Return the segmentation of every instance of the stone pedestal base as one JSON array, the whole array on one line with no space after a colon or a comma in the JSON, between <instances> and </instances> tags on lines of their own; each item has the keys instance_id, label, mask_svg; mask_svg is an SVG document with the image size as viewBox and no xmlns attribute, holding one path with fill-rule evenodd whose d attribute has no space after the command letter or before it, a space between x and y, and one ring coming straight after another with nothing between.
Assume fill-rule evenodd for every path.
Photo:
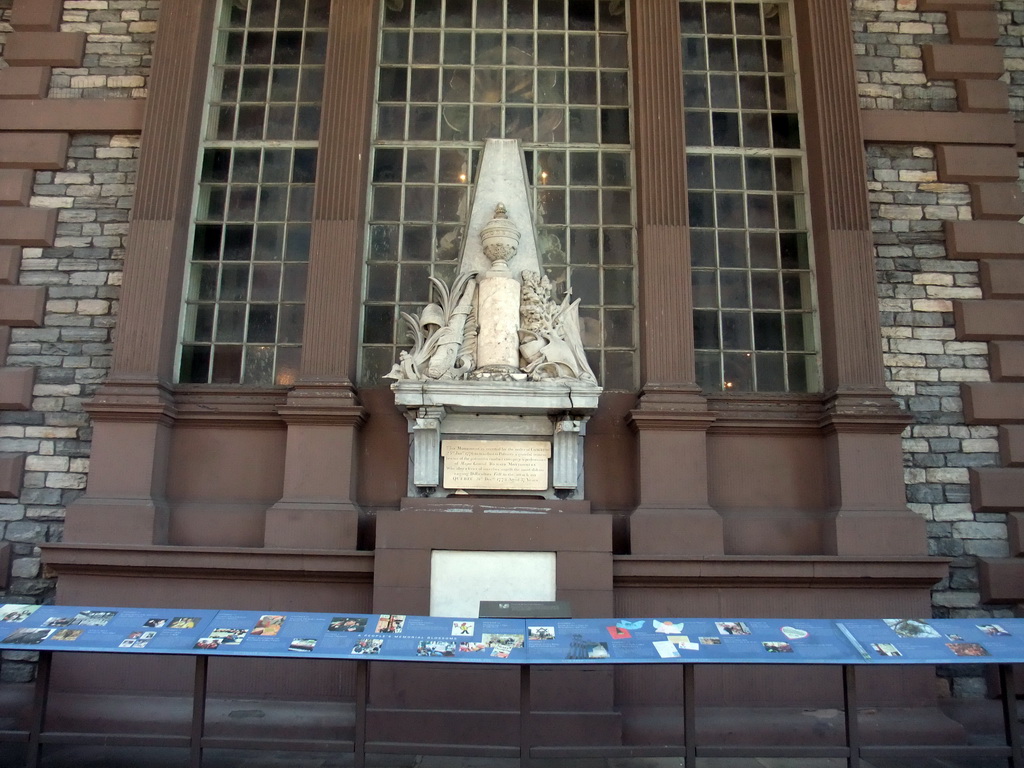
<instances>
[{"instance_id":1,"label":"stone pedestal base","mask_svg":"<svg viewBox=\"0 0 1024 768\"><path fill-rule=\"evenodd\" d=\"M64 540L79 543L99 543L111 545L151 545L168 543L169 511L165 504L148 498L132 499L91 499L83 496L67 508L64 529Z\"/></svg>"},{"instance_id":2,"label":"stone pedestal base","mask_svg":"<svg viewBox=\"0 0 1024 768\"><path fill-rule=\"evenodd\" d=\"M827 554L850 556L907 556L927 554L926 520L905 508L889 510L857 510L843 509L829 514L830 523L823 526L823 551Z\"/></svg>"},{"instance_id":3,"label":"stone pedestal base","mask_svg":"<svg viewBox=\"0 0 1024 768\"><path fill-rule=\"evenodd\" d=\"M709 507L685 509L641 506L630 516L630 541L632 555L663 555L696 556L722 554L724 550L723 520L717 512Z\"/></svg>"},{"instance_id":4,"label":"stone pedestal base","mask_svg":"<svg viewBox=\"0 0 1024 768\"><path fill-rule=\"evenodd\" d=\"M354 505L340 503L330 504L292 502L278 502L266 512L264 546L269 548L302 549L354 550L357 546L359 511Z\"/></svg>"}]
</instances>

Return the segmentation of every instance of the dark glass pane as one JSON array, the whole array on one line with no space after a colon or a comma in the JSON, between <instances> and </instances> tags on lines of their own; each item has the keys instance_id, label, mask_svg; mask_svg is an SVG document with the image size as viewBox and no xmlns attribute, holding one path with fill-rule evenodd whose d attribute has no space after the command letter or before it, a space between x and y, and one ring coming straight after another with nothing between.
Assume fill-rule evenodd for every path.
<instances>
[{"instance_id":1,"label":"dark glass pane","mask_svg":"<svg viewBox=\"0 0 1024 768\"><path fill-rule=\"evenodd\" d=\"M689 211L689 222L691 227L712 227L715 225L714 216L714 195L710 193L691 192L688 197Z\"/></svg>"},{"instance_id":2,"label":"dark glass pane","mask_svg":"<svg viewBox=\"0 0 1024 768\"><path fill-rule=\"evenodd\" d=\"M740 35L761 35L760 10L760 5L752 3L735 3L734 9L736 29L736 33Z\"/></svg>"},{"instance_id":3,"label":"dark glass pane","mask_svg":"<svg viewBox=\"0 0 1024 768\"><path fill-rule=\"evenodd\" d=\"M273 51L273 62L277 65L299 65L302 61L302 32L279 32L276 36L276 44Z\"/></svg>"},{"instance_id":4,"label":"dark glass pane","mask_svg":"<svg viewBox=\"0 0 1024 768\"><path fill-rule=\"evenodd\" d=\"M391 343L393 339L393 325L395 308L390 305L385 306L377 305L369 305L364 308L363 343Z\"/></svg>"},{"instance_id":5,"label":"dark glass pane","mask_svg":"<svg viewBox=\"0 0 1024 768\"><path fill-rule=\"evenodd\" d=\"M722 385L720 365L720 357L715 353L701 352L697 352L696 356L696 374L697 382L701 389L707 391L717 391L721 389Z\"/></svg>"},{"instance_id":6,"label":"dark glass pane","mask_svg":"<svg viewBox=\"0 0 1024 768\"><path fill-rule=\"evenodd\" d=\"M596 50L596 41L594 37L589 35L570 35L569 40L569 59L571 66L582 67L596 67L597 63Z\"/></svg>"},{"instance_id":7,"label":"dark glass pane","mask_svg":"<svg viewBox=\"0 0 1024 768\"><path fill-rule=\"evenodd\" d=\"M635 355L631 352L620 352L610 351L605 354L606 365L604 372L603 384L606 390L615 391L632 391L636 388L635 363Z\"/></svg>"},{"instance_id":8,"label":"dark glass pane","mask_svg":"<svg viewBox=\"0 0 1024 768\"><path fill-rule=\"evenodd\" d=\"M744 185L742 171L742 158L735 156L719 156L714 159L715 183L715 189L743 189Z\"/></svg>"},{"instance_id":9,"label":"dark glass pane","mask_svg":"<svg viewBox=\"0 0 1024 768\"><path fill-rule=\"evenodd\" d=\"M628 144L630 140L629 125L629 113L627 109L613 109L601 108L601 141L605 144Z\"/></svg>"},{"instance_id":10,"label":"dark glass pane","mask_svg":"<svg viewBox=\"0 0 1024 768\"><path fill-rule=\"evenodd\" d=\"M282 256L282 249L284 241L284 226L280 224L262 224L257 227L254 260L280 260Z\"/></svg>"},{"instance_id":11,"label":"dark glass pane","mask_svg":"<svg viewBox=\"0 0 1024 768\"><path fill-rule=\"evenodd\" d=\"M767 105L766 84L764 78L759 76L740 76L739 82L741 107L745 110L762 109L767 109Z\"/></svg>"},{"instance_id":12,"label":"dark glass pane","mask_svg":"<svg viewBox=\"0 0 1024 768\"><path fill-rule=\"evenodd\" d=\"M733 29L731 14L732 2L706 2L707 32L710 34L717 34L732 35Z\"/></svg>"},{"instance_id":13,"label":"dark glass pane","mask_svg":"<svg viewBox=\"0 0 1024 768\"><path fill-rule=\"evenodd\" d=\"M634 344L634 336L633 323L634 313L632 309L610 309L604 311L605 346L625 348L631 348Z\"/></svg>"},{"instance_id":14,"label":"dark glass pane","mask_svg":"<svg viewBox=\"0 0 1024 768\"><path fill-rule=\"evenodd\" d=\"M179 380L184 383L207 383L209 374L209 368L211 353L211 347L187 344L183 346L179 374Z\"/></svg>"},{"instance_id":15,"label":"dark glass pane","mask_svg":"<svg viewBox=\"0 0 1024 768\"><path fill-rule=\"evenodd\" d=\"M218 312L217 329L216 338L219 343L228 342L239 342L243 340L245 316L245 305L220 305Z\"/></svg>"},{"instance_id":16,"label":"dark glass pane","mask_svg":"<svg viewBox=\"0 0 1024 768\"><path fill-rule=\"evenodd\" d=\"M564 67L566 61L565 57L566 49L564 37L560 34L538 34L537 39L537 66L558 67Z\"/></svg>"},{"instance_id":17,"label":"dark glass pane","mask_svg":"<svg viewBox=\"0 0 1024 768\"><path fill-rule=\"evenodd\" d=\"M732 75L709 75L710 87L711 105L713 108L726 109L736 109L738 106L738 100L736 78Z\"/></svg>"},{"instance_id":18,"label":"dark glass pane","mask_svg":"<svg viewBox=\"0 0 1024 768\"><path fill-rule=\"evenodd\" d=\"M193 243L193 259L197 260L218 259L220 250L222 227L218 225L196 225Z\"/></svg>"},{"instance_id":19,"label":"dark glass pane","mask_svg":"<svg viewBox=\"0 0 1024 768\"><path fill-rule=\"evenodd\" d=\"M763 392L777 392L786 391L784 369L785 357L780 354L759 354L755 356L757 380L757 390Z\"/></svg>"},{"instance_id":20,"label":"dark glass pane","mask_svg":"<svg viewBox=\"0 0 1024 768\"><path fill-rule=\"evenodd\" d=\"M570 156L570 183L574 186L585 185L594 186L598 185L598 154L594 152L572 152Z\"/></svg>"},{"instance_id":21,"label":"dark glass pane","mask_svg":"<svg viewBox=\"0 0 1024 768\"><path fill-rule=\"evenodd\" d=\"M772 142L776 148L798 148L800 144L799 117L795 114L789 113L771 114Z\"/></svg>"},{"instance_id":22,"label":"dark glass pane","mask_svg":"<svg viewBox=\"0 0 1024 768\"><path fill-rule=\"evenodd\" d=\"M781 308L778 284L778 275L774 272L755 271L751 273L752 297L752 307L759 309L772 309Z\"/></svg>"},{"instance_id":23,"label":"dark glass pane","mask_svg":"<svg viewBox=\"0 0 1024 768\"><path fill-rule=\"evenodd\" d=\"M747 147L766 147L770 146L768 116L764 113L743 114L743 145Z\"/></svg>"},{"instance_id":24,"label":"dark glass pane","mask_svg":"<svg viewBox=\"0 0 1024 768\"><path fill-rule=\"evenodd\" d=\"M270 73L269 69L263 68L247 68L244 73L242 80L242 84L240 97L240 101L263 102L267 100L267 91L270 77Z\"/></svg>"},{"instance_id":25,"label":"dark glass pane","mask_svg":"<svg viewBox=\"0 0 1024 768\"><path fill-rule=\"evenodd\" d=\"M602 72L600 77L601 93L600 101L602 105L628 105L628 77L626 72Z\"/></svg>"},{"instance_id":26,"label":"dark glass pane","mask_svg":"<svg viewBox=\"0 0 1024 768\"><path fill-rule=\"evenodd\" d=\"M215 304L205 304L195 307L195 320L192 337L193 341L212 341L213 335Z\"/></svg>"},{"instance_id":27,"label":"dark glass pane","mask_svg":"<svg viewBox=\"0 0 1024 768\"><path fill-rule=\"evenodd\" d=\"M711 146L711 140L709 122L709 116L707 112L686 110L685 115L685 135L688 146Z\"/></svg>"},{"instance_id":28,"label":"dark glass pane","mask_svg":"<svg viewBox=\"0 0 1024 768\"><path fill-rule=\"evenodd\" d=\"M626 153L603 152L602 157L602 182L604 186L618 186L627 187L631 186L630 156Z\"/></svg>"},{"instance_id":29,"label":"dark glass pane","mask_svg":"<svg viewBox=\"0 0 1024 768\"><path fill-rule=\"evenodd\" d=\"M597 104L597 77L595 72L585 71L570 71L568 80L569 90L569 104Z\"/></svg>"},{"instance_id":30,"label":"dark glass pane","mask_svg":"<svg viewBox=\"0 0 1024 768\"><path fill-rule=\"evenodd\" d=\"M378 149L374 154L373 183L388 182L398 182L402 180L403 174L403 153L401 149Z\"/></svg>"},{"instance_id":31,"label":"dark glass pane","mask_svg":"<svg viewBox=\"0 0 1024 768\"><path fill-rule=\"evenodd\" d=\"M232 102L237 101L237 96L240 77L240 72L236 69L229 69L225 70L219 70L221 82L219 101Z\"/></svg>"},{"instance_id":32,"label":"dark glass pane","mask_svg":"<svg viewBox=\"0 0 1024 768\"><path fill-rule=\"evenodd\" d=\"M634 304L633 269L612 269L606 268L603 273L603 286L604 290L603 301L605 305L612 306L618 305L630 307Z\"/></svg>"},{"instance_id":33,"label":"dark glass pane","mask_svg":"<svg viewBox=\"0 0 1024 768\"><path fill-rule=\"evenodd\" d=\"M694 312L694 346L699 349L719 349L720 345L719 338L718 313L710 310L699 310Z\"/></svg>"},{"instance_id":34,"label":"dark glass pane","mask_svg":"<svg viewBox=\"0 0 1024 768\"><path fill-rule=\"evenodd\" d=\"M754 388L752 369L752 358L749 353L741 354L731 354L725 353L723 357L723 391L751 392Z\"/></svg>"},{"instance_id":35,"label":"dark glass pane","mask_svg":"<svg viewBox=\"0 0 1024 768\"><path fill-rule=\"evenodd\" d=\"M273 343L276 337L277 313L278 309L277 305L259 304L250 305L246 340L250 343Z\"/></svg>"},{"instance_id":36,"label":"dark glass pane","mask_svg":"<svg viewBox=\"0 0 1024 768\"><path fill-rule=\"evenodd\" d=\"M549 224L563 224L567 222L565 209L566 203L566 196L564 190L550 189L543 189L538 196L538 213L540 217L540 223Z\"/></svg>"},{"instance_id":37,"label":"dark glass pane","mask_svg":"<svg viewBox=\"0 0 1024 768\"><path fill-rule=\"evenodd\" d=\"M226 149L208 149L204 151L201 179L204 182L227 182L231 156L230 150Z\"/></svg>"},{"instance_id":38,"label":"dark glass pane","mask_svg":"<svg viewBox=\"0 0 1024 768\"><path fill-rule=\"evenodd\" d=\"M716 205L717 223L718 227L739 228L744 228L744 215L743 196L739 194L730 194L718 193L716 197Z\"/></svg>"},{"instance_id":39,"label":"dark glass pane","mask_svg":"<svg viewBox=\"0 0 1024 768\"><path fill-rule=\"evenodd\" d=\"M310 226L305 224L295 224L287 226L287 243L285 253L285 259L288 261L303 261L308 259L310 243Z\"/></svg>"},{"instance_id":40,"label":"dark glass pane","mask_svg":"<svg viewBox=\"0 0 1024 768\"><path fill-rule=\"evenodd\" d=\"M410 108L409 135L410 140L422 140L431 141L436 138L437 130L437 120L438 110L436 106L415 106Z\"/></svg>"},{"instance_id":41,"label":"dark glass pane","mask_svg":"<svg viewBox=\"0 0 1024 768\"><path fill-rule=\"evenodd\" d=\"M430 261L432 253L432 235L430 226L406 226L403 233L402 259L406 260L421 261Z\"/></svg>"},{"instance_id":42,"label":"dark glass pane","mask_svg":"<svg viewBox=\"0 0 1024 768\"><path fill-rule=\"evenodd\" d=\"M257 187L249 186L231 187L230 203L228 210L228 219L233 220L252 221L255 216L257 193Z\"/></svg>"},{"instance_id":43,"label":"dark glass pane","mask_svg":"<svg viewBox=\"0 0 1024 768\"><path fill-rule=\"evenodd\" d=\"M704 23L702 2L681 2L679 5L680 25L683 33L694 33L698 34L704 32Z\"/></svg>"},{"instance_id":44,"label":"dark glass pane","mask_svg":"<svg viewBox=\"0 0 1024 768\"><path fill-rule=\"evenodd\" d=\"M622 264L631 265L633 261L632 230L605 229L602 234L603 263L607 265L612 264Z\"/></svg>"},{"instance_id":45,"label":"dark glass pane","mask_svg":"<svg viewBox=\"0 0 1024 768\"><path fill-rule=\"evenodd\" d=\"M292 152L287 149L266 149L263 154L262 182L265 184L270 183L287 183L290 179L292 168Z\"/></svg>"},{"instance_id":46,"label":"dark glass pane","mask_svg":"<svg viewBox=\"0 0 1024 768\"><path fill-rule=\"evenodd\" d=\"M684 75L683 79L684 91L684 103L686 107L693 108L706 108L709 104L707 83L704 75Z\"/></svg>"},{"instance_id":47,"label":"dark glass pane","mask_svg":"<svg viewBox=\"0 0 1024 768\"><path fill-rule=\"evenodd\" d=\"M596 28L595 12L593 0L568 0L568 28L571 30L592 30Z\"/></svg>"},{"instance_id":48,"label":"dark glass pane","mask_svg":"<svg viewBox=\"0 0 1024 768\"><path fill-rule=\"evenodd\" d=\"M747 350L751 349L750 327L749 316L745 313L722 312L721 316L722 330L722 344L724 349L732 349Z\"/></svg>"},{"instance_id":49,"label":"dark glass pane","mask_svg":"<svg viewBox=\"0 0 1024 768\"><path fill-rule=\"evenodd\" d=\"M381 63L390 64L405 64L408 60L409 33L403 30L401 31L384 31L381 38L380 59Z\"/></svg>"},{"instance_id":50,"label":"dark glass pane","mask_svg":"<svg viewBox=\"0 0 1024 768\"><path fill-rule=\"evenodd\" d=\"M580 143L596 143L598 138L597 125L597 111L590 109L569 109L570 141Z\"/></svg>"},{"instance_id":51,"label":"dark glass pane","mask_svg":"<svg viewBox=\"0 0 1024 768\"><path fill-rule=\"evenodd\" d=\"M244 60L246 65L263 64L270 64L273 47L273 33L267 32L249 32L247 36L245 54Z\"/></svg>"},{"instance_id":52,"label":"dark glass pane","mask_svg":"<svg viewBox=\"0 0 1024 768\"><path fill-rule=\"evenodd\" d=\"M250 299L256 301L278 301L281 278L281 266L277 264L260 264L253 267L252 284Z\"/></svg>"},{"instance_id":53,"label":"dark glass pane","mask_svg":"<svg viewBox=\"0 0 1024 768\"><path fill-rule=\"evenodd\" d=\"M378 100L382 102L395 101L406 101L406 95L408 71L404 68L380 67L378 79Z\"/></svg>"},{"instance_id":54,"label":"dark glass pane","mask_svg":"<svg viewBox=\"0 0 1024 768\"><path fill-rule=\"evenodd\" d=\"M684 37L682 42L683 54L683 72L689 72L707 70L707 65L705 55L705 47L703 38L691 37Z\"/></svg>"},{"instance_id":55,"label":"dark glass pane","mask_svg":"<svg viewBox=\"0 0 1024 768\"><path fill-rule=\"evenodd\" d=\"M808 349L808 345L805 333L805 328L806 320L804 315L800 314L786 314L785 319L786 347L789 351L804 351Z\"/></svg>"},{"instance_id":56,"label":"dark glass pane","mask_svg":"<svg viewBox=\"0 0 1024 768\"><path fill-rule=\"evenodd\" d=\"M472 52L471 36L467 33L455 33L447 32L445 36L444 47L444 63L451 65L466 65L470 64L472 60L471 56Z\"/></svg>"},{"instance_id":57,"label":"dark glass pane","mask_svg":"<svg viewBox=\"0 0 1024 768\"><path fill-rule=\"evenodd\" d=\"M600 264L599 229L587 229L577 228L570 231L570 247L571 259L574 264Z\"/></svg>"},{"instance_id":58,"label":"dark glass pane","mask_svg":"<svg viewBox=\"0 0 1024 768\"><path fill-rule=\"evenodd\" d=\"M251 105L238 107L238 121L236 137L240 140L253 140L262 139L264 135L264 125L266 109L263 105Z\"/></svg>"},{"instance_id":59,"label":"dark glass pane","mask_svg":"<svg viewBox=\"0 0 1024 768\"><path fill-rule=\"evenodd\" d=\"M421 0L416 3L413 26L421 28L424 27L441 27L441 2L438 0ZM403 0L410 4L412 0Z\"/></svg>"},{"instance_id":60,"label":"dark glass pane","mask_svg":"<svg viewBox=\"0 0 1024 768\"><path fill-rule=\"evenodd\" d=\"M294 153L294 164L291 182L298 184L311 184L315 181L317 164L317 149L296 149Z\"/></svg>"},{"instance_id":61,"label":"dark glass pane","mask_svg":"<svg viewBox=\"0 0 1024 768\"><path fill-rule=\"evenodd\" d=\"M383 139L400 140L404 138L405 132L405 106L381 106L378 110L377 137Z\"/></svg>"},{"instance_id":62,"label":"dark glass pane","mask_svg":"<svg viewBox=\"0 0 1024 768\"><path fill-rule=\"evenodd\" d=\"M714 112L711 116L713 138L715 146L725 146L736 147L740 146L738 113L733 112Z\"/></svg>"},{"instance_id":63,"label":"dark glass pane","mask_svg":"<svg viewBox=\"0 0 1024 768\"><path fill-rule=\"evenodd\" d=\"M572 296L582 300L582 303L591 306L597 306L601 304L600 285L600 274L598 268L576 266L570 271Z\"/></svg>"},{"instance_id":64,"label":"dark glass pane","mask_svg":"<svg viewBox=\"0 0 1024 768\"><path fill-rule=\"evenodd\" d=\"M693 302L695 307L702 308L713 308L718 306L717 287L714 272L707 270L692 270Z\"/></svg>"},{"instance_id":65,"label":"dark glass pane","mask_svg":"<svg viewBox=\"0 0 1024 768\"><path fill-rule=\"evenodd\" d=\"M599 194L597 190L578 190L570 189L570 222L574 224L599 224Z\"/></svg>"},{"instance_id":66,"label":"dark glass pane","mask_svg":"<svg viewBox=\"0 0 1024 768\"><path fill-rule=\"evenodd\" d=\"M745 233L741 231L719 230L717 236L719 266L723 268L746 268L747 264Z\"/></svg>"},{"instance_id":67,"label":"dark glass pane","mask_svg":"<svg viewBox=\"0 0 1024 768\"><path fill-rule=\"evenodd\" d=\"M773 228L775 224L774 214L773 197L769 195L756 195L752 194L747 196L747 206L748 226L752 228Z\"/></svg>"},{"instance_id":68,"label":"dark glass pane","mask_svg":"<svg viewBox=\"0 0 1024 768\"><path fill-rule=\"evenodd\" d=\"M510 29L531 29L534 25L534 17L533 4L532 0L508 0L507 24Z\"/></svg>"},{"instance_id":69,"label":"dark glass pane","mask_svg":"<svg viewBox=\"0 0 1024 768\"><path fill-rule=\"evenodd\" d=\"M405 194L405 221L434 221L433 200L433 187L407 187Z\"/></svg>"},{"instance_id":70,"label":"dark glass pane","mask_svg":"<svg viewBox=\"0 0 1024 768\"><path fill-rule=\"evenodd\" d=\"M768 40L765 44L765 50L767 58L767 70L771 72L785 72L785 62L782 41L778 40Z\"/></svg>"},{"instance_id":71,"label":"dark glass pane","mask_svg":"<svg viewBox=\"0 0 1024 768\"><path fill-rule=\"evenodd\" d=\"M600 36L600 56L601 66L605 68L619 68L624 69L628 67L628 54L627 39L625 35L613 35L605 34Z\"/></svg>"},{"instance_id":72,"label":"dark glass pane","mask_svg":"<svg viewBox=\"0 0 1024 768\"><path fill-rule=\"evenodd\" d=\"M779 241L782 260L781 265L783 269L809 269L809 258L807 242L807 237L805 233L780 233Z\"/></svg>"},{"instance_id":73,"label":"dark glass pane","mask_svg":"<svg viewBox=\"0 0 1024 768\"><path fill-rule=\"evenodd\" d=\"M446 4L445 27L455 27L468 28L472 26L472 0L447 0Z\"/></svg>"},{"instance_id":74,"label":"dark glass pane","mask_svg":"<svg viewBox=\"0 0 1024 768\"><path fill-rule=\"evenodd\" d=\"M298 121L296 133L296 139L301 140L314 140L318 137L320 121L321 110L319 105L310 105L306 106L300 106L298 110Z\"/></svg>"},{"instance_id":75,"label":"dark glass pane","mask_svg":"<svg viewBox=\"0 0 1024 768\"><path fill-rule=\"evenodd\" d=\"M304 306L300 304L283 305L280 309L280 319L278 331L278 343L301 343L304 323Z\"/></svg>"},{"instance_id":76,"label":"dark glass pane","mask_svg":"<svg viewBox=\"0 0 1024 768\"><path fill-rule=\"evenodd\" d=\"M709 189L713 188L712 173L712 161L710 157L705 155L697 155L691 154L686 157L687 167L687 184L689 189Z\"/></svg>"},{"instance_id":77,"label":"dark glass pane","mask_svg":"<svg viewBox=\"0 0 1024 768\"><path fill-rule=\"evenodd\" d=\"M770 158L760 157L748 157L745 159L746 181L747 189L754 190L772 190L772 162Z\"/></svg>"},{"instance_id":78,"label":"dark glass pane","mask_svg":"<svg viewBox=\"0 0 1024 768\"><path fill-rule=\"evenodd\" d=\"M295 117L295 105L271 105L268 111L266 138L270 140L278 140L289 141L294 137Z\"/></svg>"},{"instance_id":79,"label":"dark glass pane","mask_svg":"<svg viewBox=\"0 0 1024 768\"><path fill-rule=\"evenodd\" d=\"M392 221L398 221L400 217L401 196L399 187L385 187L381 186L373 189L373 202L371 214L371 218L375 220Z\"/></svg>"},{"instance_id":80,"label":"dark glass pane","mask_svg":"<svg viewBox=\"0 0 1024 768\"><path fill-rule=\"evenodd\" d=\"M499 0L489 2L477 3L477 15L475 27L486 29L501 29L503 26L503 3Z\"/></svg>"},{"instance_id":81,"label":"dark glass pane","mask_svg":"<svg viewBox=\"0 0 1024 768\"><path fill-rule=\"evenodd\" d=\"M789 379L789 391L794 392L806 392L811 390L811 379L808 373L809 367L814 365L814 359L809 356L789 356L787 368Z\"/></svg>"},{"instance_id":82,"label":"dark glass pane","mask_svg":"<svg viewBox=\"0 0 1024 768\"><path fill-rule=\"evenodd\" d=\"M252 253L253 231L252 227L248 225L230 225L225 227L225 233L223 259L228 260L250 260Z\"/></svg>"},{"instance_id":83,"label":"dark glass pane","mask_svg":"<svg viewBox=\"0 0 1024 768\"><path fill-rule=\"evenodd\" d=\"M754 313L753 317L754 325L755 348L759 350L783 350L782 315L775 313Z\"/></svg>"},{"instance_id":84,"label":"dark glass pane","mask_svg":"<svg viewBox=\"0 0 1024 768\"><path fill-rule=\"evenodd\" d=\"M291 188L289 207L289 217L291 220L308 221L312 219L312 215L314 198L314 188L311 186L299 186Z\"/></svg>"},{"instance_id":85,"label":"dark glass pane","mask_svg":"<svg viewBox=\"0 0 1024 768\"><path fill-rule=\"evenodd\" d=\"M264 221L284 221L287 214L287 204L288 198L287 187L279 186L263 186L260 191L259 218Z\"/></svg>"},{"instance_id":86,"label":"dark glass pane","mask_svg":"<svg viewBox=\"0 0 1024 768\"><path fill-rule=\"evenodd\" d=\"M219 274L219 269L217 264L204 264L199 267L197 286L196 298L202 301L215 301L216 297ZM197 335L194 340L200 340Z\"/></svg>"},{"instance_id":87,"label":"dark glass pane","mask_svg":"<svg viewBox=\"0 0 1024 768\"><path fill-rule=\"evenodd\" d=\"M751 267L755 269L778 269L779 265L777 253L775 233L753 233L749 234L749 247Z\"/></svg>"},{"instance_id":88,"label":"dark glass pane","mask_svg":"<svg viewBox=\"0 0 1024 768\"><path fill-rule=\"evenodd\" d=\"M397 263L384 263L382 264L370 264L367 268L367 277L366 298L367 302L394 302L396 297L397 273Z\"/></svg>"},{"instance_id":89,"label":"dark glass pane","mask_svg":"<svg viewBox=\"0 0 1024 768\"><path fill-rule=\"evenodd\" d=\"M727 39L710 38L707 40L708 52L708 69L715 71L735 71L736 65L732 39Z\"/></svg>"},{"instance_id":90,"label":"dark glass pane","mask_svg":"<svg viewBox=\"0 0 1024 768\"><path fill-rule=\"evenodd\" d=\"M305 299L308 274L308 265L304 263L297 263L284 266L284 276L281 295L281 300L287 302L300 302Z\"/></svg>"},{"instance_id":91,"label":"dark glass pane","mask_svg":"<svg viewBox=\"0 0 1024 768\"><path fill-rule=\"evenodd\" d=\"M409 100L415 102L436 102L438 98L438 69L414 68L411 73L411 79L409 93Z\"/></svg>"},{"instance_id":92,"label":"dark glass pane","mask_svg":"<svg viewBox=\"0 0 1024 768\"><path fill-rule=\"evenodd\" d=\"M300 28L304 26L304 17L305 3L300 0L298 2L285 0L281 5L279 10L278 27L291 27Z\"/></svg>"},{"instance_id":93,"label":"dark glass pane","mask_svg":"<svg viewBox=\"0 0 1024 768\"><path fill-rule=\"evenodd\" d=\"M691 263L693 267L716 267L716 257L714 231L706 229L695 229L691 227L690 232L691 254Z\"/></svg>"},{"instance_id":94,"label":"dark glass pane","mask_svg":"<svg viewBox=\"0 0 1024 768\"><path fill-rule=\"evenodd\" d=\"M219 345L215 348L214 355L211 382L221 384L236 384L241 382L242 346L231 346Z\"/></svg>"},{"instance_id":95,"label":"dark glass pane","mask_svg":"<svg viewBox=\"0 0 1024 768\"><path fill-rule=\"evenodd\" d=\"M632 216L631 205L632 197L630 192L604 189L601 193L602 200L603 220L604 225L628 225L632 223Z\"/></svg>"},{"instance_id":96,"label":"dark glass pane","mask_svg":"<svg viewBox=\"0 0 1024 768\"><path fill-rule=\"evenodd\" d=\"M244 264L238 265L225 265L222 270L219 297L220 301L245 301L248 295L249 275L249 266Z\"/></svg>"},{"instance_id":97,"label":"dark glass pane","mask_svg":"<svg viewBox=\"0 0 1024 768\"><path fill-rule=\"evenodd\" d=\"M762 41L751 39L738 39L737 43L738 67L740 71L753 72L759 72L764 71L764 55Z\"/></svg>"},{"instance_id":98,"label":"dark glass pane","mask_svg":"<svg viewBox=\"0 0 1024 768\"><path fill-rule=\"evenodd\" d=\"M307 67L312 66L320 66L324 64L326 60L327 42L328 37L326 32L313 32L307 31L304 38L303 47L302 64Z\"/></svg>"},{"instance_id":99,"label":"dark glass pane","mask_svg":"<svg viewBox=\"0 0 1024 768\"><path fill-rule=\"evenodd\" d=\"M741 309L750 307L750 300L747 281L747 272L738 270L720 270L719 276L720 299L722 308L737 308Z\"/></svg>"}]
</instances>

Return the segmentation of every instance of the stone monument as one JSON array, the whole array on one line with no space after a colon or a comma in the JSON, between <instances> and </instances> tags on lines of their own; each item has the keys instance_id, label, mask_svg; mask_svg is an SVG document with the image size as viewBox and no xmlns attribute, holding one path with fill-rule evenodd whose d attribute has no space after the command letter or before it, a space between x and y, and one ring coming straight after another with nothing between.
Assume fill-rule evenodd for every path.
<instances>
[{"instance_id":1,"label":"stone monument","mask_svg":"<svg viewBox=\"0 0 1024 768\"><path fill-rule=\"evenodd\" d=\"M414 497L479 496L494 495L573 499L583 498L583 442L588 418L596 410L601 389L587 361L581 338L578 305L567 295L557 302L540 263L524 158L518 141L493 139L486 142L457 274L451 286L430 277L435 300L416 315L402 314L414 343L389 372L397 406L406 413L410 430L409 495Z\"/></svg>"}]
</instances>

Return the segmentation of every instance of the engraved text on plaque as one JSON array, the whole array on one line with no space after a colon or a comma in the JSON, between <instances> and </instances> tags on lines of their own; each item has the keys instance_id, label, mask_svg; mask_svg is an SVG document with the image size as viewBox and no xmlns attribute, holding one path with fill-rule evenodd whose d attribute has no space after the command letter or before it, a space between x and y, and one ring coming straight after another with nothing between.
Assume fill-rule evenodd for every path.
<instances>
[{"instance_id":1,"label":"engraved text on plaque","mask_svg":"<svg viewBox=\"0 0 1024 768\"><path fill-rule=\"evenodd\" d=\"M510 440L443 440L441 450L444 461L443 485L447 489L513 490L530 491L545 491L549 486L548 461L551 454L550 442Z\"/></svg>"}]
</instances>

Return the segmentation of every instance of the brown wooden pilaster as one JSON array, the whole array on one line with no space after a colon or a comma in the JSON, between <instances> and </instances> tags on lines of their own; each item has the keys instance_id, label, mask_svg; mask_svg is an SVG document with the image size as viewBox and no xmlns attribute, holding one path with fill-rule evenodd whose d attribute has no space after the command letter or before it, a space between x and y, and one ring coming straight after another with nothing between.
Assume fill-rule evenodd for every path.
<instances>
[{"instance_id":1,"label":"brown wooden pilaster","mask_svg":"<svg viewBox=\"0 0 1024 768\"><path fill-rule=\"evenodd\" d=\"M637 409L629 417L638 437L639 504L631 519L631 547L636 554L711 554L723 552L722 521L708 503L706 431L713 419L695 382L689 236L687 214L685 148L678 2L674 0L645 0L632 5L634 116L638 210L642 390Z\"/></svg>"},{"instance_id":2,"label":"brown wooden pilaster","mask_svg":"<svg viewBox=\"0 0 1024 768\"><path fill-rule=\"evenodd\" d=\"M288 427L283 498L266 513L265 545L269 547L356 548L357 512L355 504L357 437L365 416L354 388L358 335L365 200L378 4L354 0L335 0L331 14L308 282L300 378L280 412Z\"/></svg>"}]
</instances>

